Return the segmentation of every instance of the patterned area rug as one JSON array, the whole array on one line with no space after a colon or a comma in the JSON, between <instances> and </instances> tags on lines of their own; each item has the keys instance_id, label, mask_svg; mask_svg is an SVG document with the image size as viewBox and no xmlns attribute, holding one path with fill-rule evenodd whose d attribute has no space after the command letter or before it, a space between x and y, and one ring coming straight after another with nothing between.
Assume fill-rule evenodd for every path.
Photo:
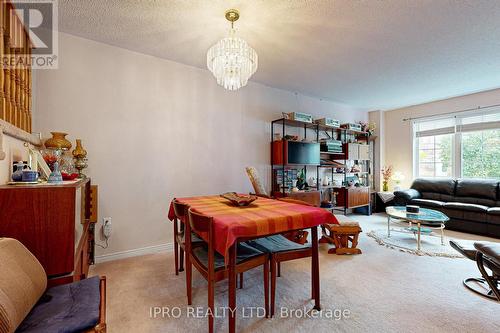
<instances>
[{"instance_id":1,"label":"patterned area rug","mask_svg":"<svg viewBox=\"0 0 500 333\"><path fill-rule=\"evenodd\" d=\"M391 237L387 237L387 229L382 230L372 230L367 235L372 238L381 245L404 252L422 256L457 258L464 258L460 254L449 245L449 238L445 236L444 245L442 245L440 236L433 233L429 234L422 233L421 238L421 249L417 251L417 234L410 232L403 232L395 230L391 230Z\"/></svg>"}]
</instances>

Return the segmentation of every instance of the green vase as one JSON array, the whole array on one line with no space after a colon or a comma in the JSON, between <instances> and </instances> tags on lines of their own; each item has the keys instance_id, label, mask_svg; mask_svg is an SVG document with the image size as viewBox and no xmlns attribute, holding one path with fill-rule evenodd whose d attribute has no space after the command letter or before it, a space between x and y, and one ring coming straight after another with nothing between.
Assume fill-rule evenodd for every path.
<instances>
[{"instance_id":1,"label":"green vase","mask_svg":"<svg viewBox=\"0 0 500 333\"><path fill-rule=\"evenodd\" d=\"M388 183L387 181L383 181L383 190L384 192L388 192L389 188L388 187Z\"/></svg>"}]
</instances>

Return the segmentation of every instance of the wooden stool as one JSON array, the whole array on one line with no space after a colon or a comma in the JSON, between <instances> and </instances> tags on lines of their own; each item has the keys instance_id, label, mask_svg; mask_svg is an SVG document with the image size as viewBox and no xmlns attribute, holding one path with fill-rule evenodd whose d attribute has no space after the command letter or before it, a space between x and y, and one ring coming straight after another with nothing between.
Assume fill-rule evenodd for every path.
<instances>
[{"instance_id":1,"label":"wooden stool","mask_svg":"<svg viewBox=\"0 0 500 333\"><path fill-rule=\"evenodd\" d=\"M322 224L323 235L319 243L328 243L336 245L328 251L329 254L336 253L337 255L350 254L362 254L361 250L357 248L359 234L362 230L359 225L359 223L344 217L341 218L337 216L339 224ZM349 247L349 242L351 243Z\"/></svg>"}]
</instances>

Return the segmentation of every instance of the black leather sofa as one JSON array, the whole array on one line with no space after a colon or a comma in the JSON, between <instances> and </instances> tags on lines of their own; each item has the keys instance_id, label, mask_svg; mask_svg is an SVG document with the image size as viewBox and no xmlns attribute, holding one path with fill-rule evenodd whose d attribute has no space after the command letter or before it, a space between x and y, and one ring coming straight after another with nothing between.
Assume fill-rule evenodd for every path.
<instances>
[{"instance_id":1,"label":"black leather sofa","mask_svg":"<svg viewBox=\"0 0 500 333\"><path fill-rule=\"evenodd\" d=\"M403 206L408 204L415 205L426 208L434 209L442 212L448 216L450 220L446 225L446 229L454 230L500 238L500 197L499 180L495 179L459 179L419 178L414 181L410 189L402 191L395 191L394 205Z\"/></svg>"}]
</instances>

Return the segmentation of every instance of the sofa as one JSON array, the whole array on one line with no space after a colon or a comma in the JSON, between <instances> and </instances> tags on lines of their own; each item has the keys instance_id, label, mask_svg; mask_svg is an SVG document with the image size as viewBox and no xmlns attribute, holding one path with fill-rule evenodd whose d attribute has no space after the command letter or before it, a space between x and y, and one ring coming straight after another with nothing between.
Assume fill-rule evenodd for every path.
<instances>
[{"instance_id":1,"label":"sofa","mask_svg":"<svg viewBox=\"0 0 500 333\"><path fill-rule=\"evenodd\" d=\"M500 238L500 193L499 184L500 180L496 179L462 179L440 178L417 178L413 183L410 189L402 191L395 191L394 205L403 206L410 204L437 210L442 212L448 216L450 220L446 225L446 229L459 231Z\"/></svg>"}]
</instances>

